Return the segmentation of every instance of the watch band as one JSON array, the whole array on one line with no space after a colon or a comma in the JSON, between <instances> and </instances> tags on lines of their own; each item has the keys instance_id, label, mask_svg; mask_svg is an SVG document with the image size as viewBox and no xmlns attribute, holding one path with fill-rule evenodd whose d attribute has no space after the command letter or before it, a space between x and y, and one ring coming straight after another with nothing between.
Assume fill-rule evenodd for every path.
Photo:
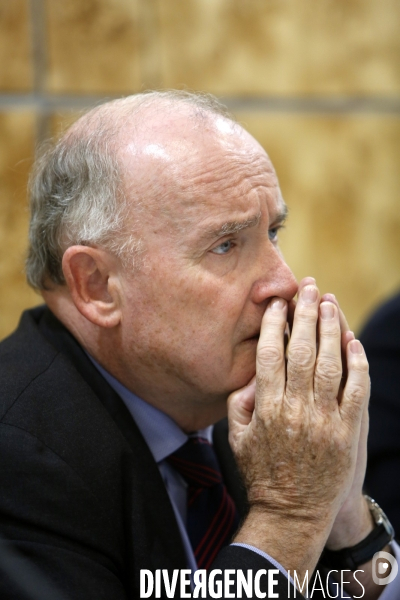
<instances>
[{"instance_id":1,"label":"watch band","mask_svg":"<svg viewBox=\"0 0 400 600\"><path fill-rule=\"evenodd\" d=\"M335 551L324 549L320 559L321 564L331 569L340 570L349 570L354 571L361 565L372 559L375 553L383 549L387 544L393 540L394 534L394 530L383 510L379 506L373 499L365 495L372 516L375 522L375 527L369 535L353 547L345 548Z\"/></svg>"}]
</instances>

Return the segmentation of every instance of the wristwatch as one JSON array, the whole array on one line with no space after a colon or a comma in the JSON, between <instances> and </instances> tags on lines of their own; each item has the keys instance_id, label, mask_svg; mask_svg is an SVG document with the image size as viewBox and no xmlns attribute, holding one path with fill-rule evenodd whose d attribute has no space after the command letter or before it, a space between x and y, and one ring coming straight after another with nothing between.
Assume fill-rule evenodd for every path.
<instances>
[{"instance_id":1,"label":"wristwatch","mask_svg":"<svg viewBox=\"0 0 400 600\"><path fill-rule=\"evenodd\" d=\"M322 565L331 569L338 570L349 570L354 571L361 565L372 559L375 553L380 551L389 543L393 540L395 533L393 527L385 513L375 501L369 495L364 495L369 507L371 515L375 523L375 527L370 534L355 546L335 551L324 549L320 559Z\"/></svg>"}]
</instances>

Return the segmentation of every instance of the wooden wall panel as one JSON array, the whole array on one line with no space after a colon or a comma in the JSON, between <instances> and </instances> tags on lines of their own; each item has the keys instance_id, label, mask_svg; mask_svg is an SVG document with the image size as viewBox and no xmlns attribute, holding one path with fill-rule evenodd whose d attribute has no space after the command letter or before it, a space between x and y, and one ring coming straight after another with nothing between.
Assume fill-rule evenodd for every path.
<instances>
[{"instance_id":1,"label":"wooden wall panel","mask_svg":"<svg viewBox=\"0 0 400 600\"><path fill-rule=\"evenodd\" d=\"M13 329L21 309L39 300L25 285L22 269L26 238L25 182L35 140L45 138L49 131L56 136L80 115L76 108L85 105L87 94L100 98L134 92L147 87L186 87L229 96L238 105L243 96L259 97L262 101L254 112L237 114L272 155L292 214L281 245L297 276L314 273L323 289L337 293L355 329L375 303L400 285L399 123L395 112L400 96L400 2L394 0L155 0L0 0L0 100L4 111L0 119L0 336ZM390 106L393 113L317 114L318 99L330 100L343 96L346 110L352 97L375 98L375 111ZM275 97L291 101L286 113L259 110ZM9 91L18 94L18 104L32 107L32 112L10 110ZM308 99L308 113L301 113L302 99Z\"/></svg>"},{"instance_id":2,"label":"wooden wall panel","mask_svg":"<svg viewBox=\"0 0 400 600\"><path fill-rule=\"evenodd\" d=\"M315 276L322 291L335 293L346 312L352 327L357 329L375 304L400 285L400 118L378 116L278 115L237 114L239 119L267 150L276 168L284 197L290 209L290 218L281 239L281 245L286 259L299 279L307 275Z\"/></svg>"},{"instance_id":3,"label":"wooden wall panel","mask_svg":"<svg viewBox=\"0 0 400 600\"><path fill-rule=\"evenodd\" d=\"M137 0L71 0L59 2L47 0L48 44L48 64L47 85L48 91L62 93L92 93L111 94L128 93L140 88L140 78L138 48L137 13Z\"/></svg>"},{"instance_id":4,"label":"wooden wall panel","mask_svg":"<svg viewBox=\"0 0 400 600\"><path fill-rule=\"evenodd\" d=\"M282 95L337 94L374 94L395 95L400 91L400 67L399 62L400 38L398 34L400 23L400 3L396 0L302 0L158 0L160 12L163 82L166 87L180 87L184 84L190 88L211 91L218 94L236 95L269 94Z\"/></svg>"},{"instance_id":5,"label":"wooden wall panel","mask_svg":"<svg viewBox=\"0 0 400 600\"><path fill-rule=\"evenodd\" d=\"M31 89L33 84L33 69L31 43L31 30L29 20L30 17L28 0L0 0L0 90L7 91L27 91Z\"/></svg>"},{"instance_id":6,"label":"wooden wall panel","mask_svg":"<svg viewBox=\"0 0 400 600\"><path fill-rule=\"evenodd\" d=\"M288 262L299 279L306 275L315 275L322 291L331 291L337 295L354 329L358 328L374 305L400 286L400 204L398 194L400 179L399 159L400 151L400 120L394 117L370 116L284 115L246 114L236 115L243 124L263 145L269 153L277 170L284 196L290 208L290 218L281 238L281 246ZM33 145L33 116L29 113L1 114L0 125L0 168L1 174L0 201L0 337L12 330L22 308L39 301L24 283L23 260L26 245L27 215L25 207L25 185ZM51 119L51 130L56 137L78 117L78 112L56 113Z\"/></svg>"},{"instance_id":7,"label":"wooden wall panel","mask_svg":"<svg viewBox=\"0 0 400 600\"><path fill-rule=\"evenodd\" d=\"M375 304L400 285L400 158L400 118L373 115L357 116L251 114L237 113L237 118L262 144L270 155L277 170L283 192L290 209L290 218L282 237L281 245L287 260L299 279L307 275L315 276L322 290L335 293L343 306L353 328L357 329ZM51 121L51 132L57 137L80 116L78 112L70 112L53 114Z\"/></svg>"},{"instance_id":8,"label":"wooden wall panel","mask_svg":"<svg viewBox=\"0 0 400 600\"><path fill-rule=\"evenodd\" d=\"M0 339L14 329L20 317L21 312L24 308L40 303L40 298L26 284L23 270L27 245L28 213L26 203L26 189L28 173L31 168L34 144L34 132L35 122L33 112L0 112L0 271Z\"/></svg>"}]
</instances>

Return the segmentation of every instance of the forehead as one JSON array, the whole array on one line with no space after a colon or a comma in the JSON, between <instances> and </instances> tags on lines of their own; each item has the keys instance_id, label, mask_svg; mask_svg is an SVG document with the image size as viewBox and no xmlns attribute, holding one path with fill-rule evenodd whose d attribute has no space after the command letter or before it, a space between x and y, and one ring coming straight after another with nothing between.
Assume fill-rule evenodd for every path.
<instances>
[{"instance_id":1,"label":"forehead","mask_svg":"<svg viewBox=\"0 0 400 600\"><path fill-rule=\"evenodd\" d=\"M274 219L277 214L282 212L284 204L280 192L276 176L271 164L265 152L256 147L247 147L247 153L234 149L210 151L193 169L189 176L182 181L177 199L172 205L176 210L179 206L181 229L185 229L193 236L201 236L205 241L235 230L242 225L258 222L263 215L269 221ZM176 212L172 209L170 215L171 219Z\"/></svg>"},{"instance_id":2,"label":"forehead","mask_svg":"<svg viewBox=\"0 0 400 600\"><path fill-rule=\"evenodd\" d=\"M263 212L280 212L283 205L275 172L265 151L244 129L222 117L212 115L205 123L186 118L169 118L159 129L157 122L150 124L139 140L127 141L124 152L126 186L130 196L145 198L147 214L151 213L153 227L167 227L171 230L191 230L209 226L213 220L230 220L250 218Z\"/></svg>"}]
</instances>

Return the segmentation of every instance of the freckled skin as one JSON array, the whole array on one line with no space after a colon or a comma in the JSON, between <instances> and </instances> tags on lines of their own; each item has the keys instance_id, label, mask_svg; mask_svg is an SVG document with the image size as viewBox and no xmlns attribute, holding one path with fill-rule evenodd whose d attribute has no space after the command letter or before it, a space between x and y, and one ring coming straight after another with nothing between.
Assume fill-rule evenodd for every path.
<instances>
[{"instance_id":1,"label":"freckled skin","mask_svg":"<svg viewBox=\"0 0 400 600\"><path fill-rule=\"evenodd\" d=\"M271 241L268 232L284 206L274 170L265 152L253 138L238 126L230 126L223 136L210 120L206 134L186 136L187 120L178 118L174 123L174 135L186 139L181 146L168 143L168 131L153 130L149 133L167 148L170 160L140 155L141 172L160 172L163 184L160 203L150 205L147 218L141 220L141 232L145 247L144 263L140 271L123 278L123 311L120 344L123 350L113 374L142 397L182 421L182 410L197 427L206 425L226 415L226 395L248 382L255 373L256 341L248 339L259 332L262 316L270 297L278 295L290 300L296 292L297 284L278 249L276 240ZM225 222L244 220L261 213L260 223L236 234L203 240L204 232ZM225 255L216 254L213 250L227 239L236 245ZM132 155L125 151L122 156L128 171ZM134 161L140 151L136 146ZM128 189L131 184L128 177L126 183ZM128 359L134 367L129 369Z\"/></svg>"}]
</instances>

